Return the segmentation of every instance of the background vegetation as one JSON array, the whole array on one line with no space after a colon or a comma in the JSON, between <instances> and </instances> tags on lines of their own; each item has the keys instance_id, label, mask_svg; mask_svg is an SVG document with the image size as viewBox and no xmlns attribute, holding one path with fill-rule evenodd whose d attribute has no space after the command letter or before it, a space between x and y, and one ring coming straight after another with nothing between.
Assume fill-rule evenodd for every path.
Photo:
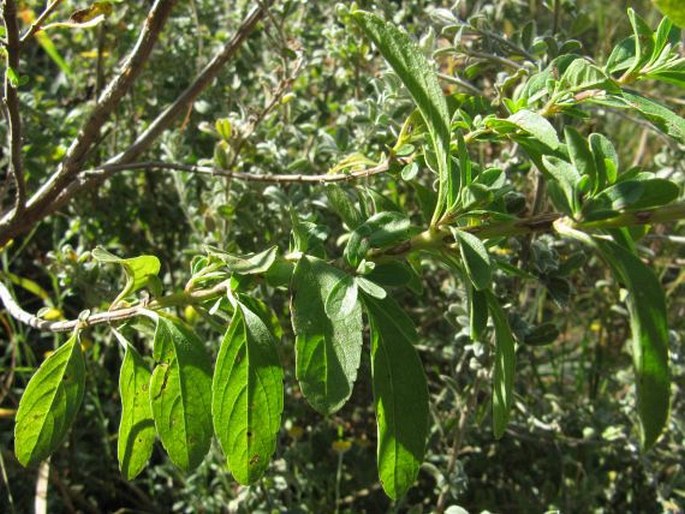
<instances>
[{"instance_id":1,"label":"background vegetation","mask_svg":"<svg viewBox=\"0 0 685 514\"><path fill-rule=\"evenodd\" d=\"M552 344L519 348L515 405L505 436L497 441L492 434L484 348L469 338L465 290L449 271L425 261L422 287L396 294L419 328L421 356L430 382L431 424L427 458L416 485L402 501L392 505L378 484L375 461L375 428L366 356L350 403L330 418L320 416L303 401L294 376L293 343L287 293L259 285L281 323L280 357L286 371L284 422L275 459L258 485L239 487L227 472L217 447L192 474L181 473L157 447L150 465L133 483L121 479L116 460L116 434L120 413L117 378L123 353L109 331L96 327L84 335L88 375L85 402L66 444L50 459L48 512L430 512L437 504L459 506L471 512L681 512L685 497L684 339L685 319L683 223L656 228L642 241L666 291L669 311L673 387L672 416L666 433L649 453L639 451L631 359L625 344L630 323L608 270L579 246L544 235L512 238L496 249L496 257L537 279L501 274L496 277L497 296L518 307L509 323L521 335L532 325L549 320L561 332ZM334 2L280 1L221 75L149 153L148 158L193 164L211 161L233 170L262 173L323 174L352 153L376 159L391 146L413 106L407 93L360 33L339 21ZM293 212L330 230L321 236L332 255L341 255L343 228L322 185L253 183L195 174L155 171L118 172L100 187L85 192L27 234L15 238L1 253L3 275L24 308L54 318L76 318L83 309L107 309L122 285L116 268L98 265L89 252L98 244L121 256L153 254L160 258L165 289L183 289L192 257L209 245L240 254L289 245ZM654 27L661 15L646 1L605 2L598 0L440 2L399 0L357 3L406 29L439 64L445 92L469 95L494 108L528 70L550 61L566 44L604 64L614 45L631 32L625 10L631 5ZM147 2L121 2L97 27L74 30L56 29L27 45L20 72L28 82L19 90L24 119L26 175L31 188L43 182L63 156L89 106L133 43L147 11ZM141 77L106 126L101 141L89 158L93 166L129 145L162 107L172 101L233 31L252 2L193 0L179 3ZM31 512L37 485L37 470L21 468L12 454L13 410L35 366L65 338L29 329L2 312L1 372L2 512ZM610 135L623 164L640 166L683 184L685 149L628 114L594 105L576 127ZM504 168L522 212L541 212L535 170L515 146L478 144L479 163ZM408 186L397 174L381 174L344 186L369 205L391 202L421 220L421 189ZM205 338L210 352L217 352L219 334L201 313L189 308L179 313ZM683 113L682 93L674 86L646 83L639 90ZM44 7L40 1L20 2L20 14L27 22ZM458 37L440 31L455 18L469 21ZM217 119L229 119L232 135L223 139L214 126ZM84 6L69 0L59 7L63 17Z\"/></svg>"}]
</instances>

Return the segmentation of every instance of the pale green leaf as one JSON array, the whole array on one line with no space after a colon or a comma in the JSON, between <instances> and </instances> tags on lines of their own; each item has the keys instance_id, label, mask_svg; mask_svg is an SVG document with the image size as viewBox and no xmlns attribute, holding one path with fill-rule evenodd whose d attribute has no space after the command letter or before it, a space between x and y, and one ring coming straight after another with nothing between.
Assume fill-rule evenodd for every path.
<instances>
[{"instance_id":1,"label":"pale green leaf","mask_svg":"<svg viewBox=\"0 0 685 514\"><path fill-rule=\"evenodd\" d=\"M506 119L525 132L531 137L541 142L553 150L558 148L560 143L555 129L551 123L541 115L523 108Z\"/></svg>"},{"instance_id":2,"label":"pale green leaf","mask_svg":"<svg viewBox=\"0 0 685 514\"><path fill-rule=\"evenodd\" d=\"M217 359L212 388L212 414L215 433L227 458L229 468L235 479L242 484L251 484L260 478L268 467L269 461L276 448L277 437L283 409L283 372L280 365L275 340L262 319L243 304L238 302L231 322L222 342Z\"/></svg>"},{"instance_id":3,"label":"pale green leaf","mask_svg":"<svg viewBox=\"0 0 685 514\"><path fill-rule=\"evenodd\" d=\"M139 474L148 462L152 452L156 434L152 413L149 393L151 374L143 359L134 347L117 332L113 332L126 349L120 372L119 381L119 389L122 406L122 411L118 434L118 457L120 469L123 475L127 480L131 480Z\"/></svg>"},{"instance_id":4,"label":"pale green leaf","mask_svg":"<svg viewBox=\"0 0 685 514\"><path fill-rule=\"evenodd\" d=\"M225 263L227 267L231 272L244 275L251 274L259 274L266 273L275 262L278 250L277 246L274 246L262 252L256 254L240 256L227 253L211 249L209 253L216 256Z\"/></svg>"},{"instance_id":5,"label":"pale green leaf","mask_svg":"<svg viewBox=\"0 0 685 514\"><path fill-rule=\"evenodd\" d=\"M414 346L417 336L413 323L391 297L381 300L368 296L364 296L364 302L369 318L371 330L371 353L372 379L378 438L377 445L377 463L381 484L387 495L393 499L402 497L415 481L424 456L429 423L429 402L427 384L422 363Z\"/></svg>"},{"instance_id":6,"label":"pale green leaf","mask_svg":"<svg viewBox=\"0 0 685 514\"><path fill-rule=\"evenodd\" d=\"M85 361L76 333L70 339L47 358L30 380L21 398L16 416L15 435L15 453L19 462L24 466L34 465L46 459L60 446L76 416L83 398L85 386Z\"/></svg>"},{"instance_id":7,"label":"pale green leaf","mask_svg":"<svg viewBox=\"0 0 685 514\"><path fill-rule=\"evenodd\" d=\"M156 277L160 270L161 265L159 260L156 256L150 255L145 255L129 258L121 258L98 246L92 252L93 258L99 262L120 264L123 268L126 276L126 285L114 303L128 295L133 293L148 284L148 282L152 277Z\"/></svg>"},{"instance_id":8,"label":"pale green leaf","mask_svg":"<svg viewBox=\"0 0 685 514\"><path fill-rule=\"evenodd\" d=\"M357 300L347 316L331 319L326 313L325 304L335 285L347 276L344 272L315 258L303 256L298 263L293 280L292 320L296 339L296 375L305 398L315 409L323 414L331 414L344 405L352 391L360 361L362 344L362 314L360 305Z\"/></svg>"},{"instance_id":9,"label":"pale green leaf","mask_svg":"<svg viewBox=\"0 0 685 514\"><path fill-rule=\"evenodd\" d=\"M653 2L662 13L670 18L672 22L682 28L685 28L685 2L682 0L653 0Z\"/></svg>"},{"instance_id":10,"label":"pale green leaf","mask_svg":"<svg viewBox=\"0 0 685 514\"><path fill-rule=\"evenodd\" d=\"M172 462L185 471L193 469L201 462L209 449L212 435L211 404L211 363L201 341L181 324L159 316L154 339L154 357L157 363L151 378L150 389L150 400L157 433Z\"/></svg>"},{"instance_id":11,"label":"pale green leaf","mask_svg":"<svg viewBox=\"0 0 685 514\"><path fill-rule=\"evenodd\" d=\"M325 301L325 307L326 315L333 320L349 316L357 305L357 299L358 293L357 284L353 276L349 275L345 275L334 285Z\"/></svg>"}]
</instances>

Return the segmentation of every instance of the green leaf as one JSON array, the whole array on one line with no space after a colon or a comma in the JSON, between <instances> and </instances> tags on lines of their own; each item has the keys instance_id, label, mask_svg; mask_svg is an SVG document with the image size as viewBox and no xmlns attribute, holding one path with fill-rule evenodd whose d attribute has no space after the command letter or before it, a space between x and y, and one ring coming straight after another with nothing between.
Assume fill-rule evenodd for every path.
<instances>
[{"instance_id":1,"label":"green leaf","mask_svg":"<svg viewBox=\"0 0 685 514\"><path fill-rule=\"evenodd\" d=\"M154 358L158 362L152 374L150 385L150 400L157 433L172 462L183 470L188 471L199 465L209 449L212 435L211 404L211 363L201 341L181 324L159 316L154 338Z\"/></svg>"},{"instance_id":2,"label":"green leaf","mask_svg":"<svg viewBox=\"0 0 685 514\"><path fill-rule=\"evenodd\" d=\"M358 304L357 299L358 295L357 284L354 277L350 275L346 275L338 280L331 290L325 301L325 311L327 316L332 320L344 318L350 315Z\"/></svg>"},{"instance_id":3,"label":"green leaf","mask_svg":"<svg viewBox=\"0 0 685 514\"><path fill-rule=\"evenodd\" d=\"M149 393L151 374L143 359L137 351L122 335L115 331L115 335L126 349L120 372L119 381L119 389L122 406L122 411L118 435L118 457L120 469L123 475L127 480L131 480L139 474L148 462L152 452L156 434L152 413Z\"/></svg>"},{"instance_id":4,"label":"green leaf","mask_svg":"<svg viewBox=\"0 0 685 514\"><path fill-rule=\"evenodd\" d=\"M357 267L371 247L382 248L403 241L418 231L417 227L412 227L410 220L406 214L393 211L386 211L375 214L353 231L344 250L344 256L351 267Z\"/></svg>"},{"instance_id":5,"label":"green leaf","mask_svg":"<svg viewBox=\"0 0 685 514\"><path fill-rule=\"evenodd\" d=\"M372 379L378 438L377 445L377 463L381 484L387 495L393 499L403 496L415 481L424 456L429 424L428 396L427 383L422 364L414 345L418 339L413 323L392 298L388 297L381 301L369 296L364 296L364 302L369 317L371 332L371 351Z\"/></svg>"},{"instance_id":6,"label":"green leaf","mask_svg":"<svg viewBox=\"0 0 685 514\"><path fill-rule=\"evenodd\" d=\"M113 303L113 305L127 296L146 286L152 277L156 277L160 270L161 265L159 259L152 255L145 255L129 258L121 258L111 253L102 247L98 246L92 252L92 257L99 262L106 263L113 263L121 265L124 270L126 278L126 283L124 288Z\"/></svg>"},{"instance_id":7,"label":"green leaf","mask_svg":"<svg viewBox=\"0 0 685 514\"><path fill-rule=\"evenodd\" d=\"M507 120L536 140L541 142L553 150L558 148L560 143L556 131L553 126L549 121L539 114L525 109L522 109L510 116Z\"/></svg>"},{"instance_id":8,"label":"green leaf","mask_svg":"<svg viewBox=\"0 0 685 514\"><path fill-rule=\"evenodd\" d=\"M320 260L304 255L298 263L293 280L292 320L296 339L296 375L305 398L318 412L327 415L337 411L351 395L360 361L362 344L362 314L360 305L357 300L347 316L331 319L326 313L325 307L327 299L336 285L347 276L344 272Z\"/></svg>"},{"instance_id":9,"label":"green leaf","mask_svg":"<svg viewBox=\"0 0 685 514\"><path fill-rule=\"evenodd\" d=\"M545 170L557 183L564 195L565 201L573 214L578 210L578 200L576 192L576 187L581 177L576 169L569 163L555 156L542 156L542 162Z\"/></svg>"},{"instance_id":10,"label":"green leaf","mask_svg":"<svg viewBox=\"0 0 685 514\"><path fill-rule=\"evenodd\" d=\"M556 94L576 94L582 91L597 89L605 90L610 92L619 93L620 89L613 80L609 77L598 67L583 58L575 58L568 66L561 77L555 91Z\"/></svg>"},{"instance_id":11,"label":"green leaf","mask_svg":"<svg viewBox=\"0 0 685 514\"><path fill-rule=\"evenodd\" d=\"M237 481L242 484L252 484L263 475L276 448L277 437L283 409L283 372L280 365L275 340L264 322L244 304L238 302L231 322L222 342L217 359L213 382L212 413L215 431L227 458L229 468Z\"/></svg>"},{"instance_id":12,"label":"green leaf","mask_svg":"<svg viewBox=\"0 0 685 514\"><path fill-rule=\"evenodd\" d=\"M333 211L337 213L350 230L353 230L363 223L363 219L360 213L346 192L344 188L337 184L329 184L325 189L327 197L332 207Z\"/></svg>"},{"instance_id":13,"label":"green leaf","mask_svg":"<svg viewBox=\"0 0 685 514\"><path fill-rule=\"evenodd\" d=\"M631 7L627 11L630 22L633 29L635 45L635 54L636 58L632 65L626 73L631 74L640 70L645 63L652 57L654 46L653 32L647 23Z\"/></svg>"},{"instance_id":14,"label":"green leaf","mask_svg":"<svg viewBox=\"0 0 685 514\"><path fill-rule=\"evenodd\" d=\"M481 337L487 326L488 316L487 297L485 292L477 290L473 287L469 287L469 316L470 336L473 341L480 341Z\"/></svg>"},{"instance_id":15,"label":"green leaf","mask_svg":"<svg viewBox=\"0 0 685 514\"><path fill-rule=\"evenodd\" d=\"M417 44L404 32L370 13L362 11L354 11L351 16L373 42L408 90L421 113L430 135L437 160L440 184L438 201L433 217L433 222L437 221L446 208L447 182L451 170L450 148L450 119L447 105L435 72L424 56Z\"/></svg>"},{"instance_id":16,"label":"green leaf","mask_svg":"<svg viewBox=\"0 0 685 514\"><path fill-rule=\"evenodd\" d=\"M653 0L653 2L662 13L670 18L672 22L682 28L685 28L685 3L681 0Z\"/></svg>"},{"instance_id":17,"label":"green leaf","mask_svg":"<svg viewBox=\"0 0 685 514\"><path fill-rule=\"evenodd\" d=\"M15 434L15 453L18 460L23 466L34 465L46 459L60 446L76 416L83 398L85 386L85 361L76 332L67 342L48 357L42 364L29 382L20 401L16 417Z\"/></svg>"},{"instance_id":18,"label":"green leaf","mask_svg":"<svg viewBox=\"0 0 685 514\"><path fill-rule=\"evenodd\" d=\"M515 359L515 349L513 337L506 316L493 292L487 291L487 302L495 327L496 344L493 377L493 429L496 438L501 438L505 432L509 419L510 411L513 404L514 391Z\"/></svg>"},{"instance_id":19,"label":"green leaf","mask_svg":"<svg viewBox=\"0 0 685 514\"><path fill-rule=\"evenodd\" d=\"M628 250L610 241L596 239L594 243L630 294L626 300L630 316L632 337L633 359L637 379L636 383L642 447L646 449L654 444L668 422L670 406L670 382L667 322L665 296L658 279L654 272L635 255Z\"/></svg>"},{"instance_id":20,"label":"green leaf","mask_svg":"<svg viewBox=\"0 0 685 514\"><path fill-rule=\"evenodd\" d=\"M597 209L613 210L618 211L645 209L664 205L673 201L678 198L680 191L679 186L669 180L657 178L652 178L645 180L625 180L617 183L603 191L584 206L584 210L590 211Z\"/></svg>"},{"instance_id":21,"label":"green leaf","mask_svg":"<svg viewBox=\"0 0 685 514\"><path fill-rule=\"evenodd\" d=\"M472 283L477 290L484 290L490 287L492 270L489 256L486 248L482 241L472 234L455 229L451 230L458 243L463 263L467 274Z\"/></svg>"},{"instance_id":22,"label":"green leaf","mask_svg":"<svg viewBox=\"0 0 685 514\"><path fill-rule=\"evenodd\" d=\"M275 262L278 250L278 246L273 246L262 252L255 254L239 256L211 249L209 253L218 257L226 266L231 272L241 275L259 274L266 273Z\"/></svg>"},{"instance_id":23,"label":"green leaf","mask_svg":"<svg viewBox=\"0 0 685 514\"><path fill-rule=\"evenodd\" d=\"M619 164L618 155L611 141L603 135L599 133L592 133L589 137L590 148L595 162L595 166L597 173L597 190L602 190L608 185L613 184L617 178L617 172Z\"/></svg>"},{"instance_id":24,"label":"green leaf","mask_svg":"<svg viewBox=\"0 0 685 514\"><path fill-rule=\"evenodd\" d=\"M674 138L681 144L685 144L685 120L664 106L654 101L632 93L624 92L621 97L628 106L634 109L644 118L649 121L662 132Z\"/></svg>"},{"instance_id":25,"label":"green leaf","mask_svg":"<svg viewBox=\"0 0 685 514\"><path fill-rule=\"evenodd\" d=\"M566 144L571 162L581 178L585 176L589 177L589 187L590 191L594 191L597 183L597 172L593 156L588 143L586 139L582 137L577 130L570 126L565 128L564 132Z\"/></svg>"},{"instance_id":26,"label":"green leaf","mask_svg":"<svg viewBox=\"0 0 685 514\"><path fill-rule=\"evenodd\" d=\"M359 288L363 290L366 294L378 299L384 299L387 295L385 289L372 281L367 279L364 277L359 276L355 277L355 281L359 287Z\"/></svg>"}]
</instances>

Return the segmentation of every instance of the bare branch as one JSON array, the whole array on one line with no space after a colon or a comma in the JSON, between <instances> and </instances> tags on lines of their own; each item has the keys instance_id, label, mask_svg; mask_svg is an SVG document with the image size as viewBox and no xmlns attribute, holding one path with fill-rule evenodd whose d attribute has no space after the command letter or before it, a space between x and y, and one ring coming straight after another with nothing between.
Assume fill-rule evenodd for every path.
<instances>
[{"instance_id":1,"label":"bare branch","mask_svg":"<svg viewBox=\"0 0 685 514\"><path fill-rule=\"evenodd\" d=\"M51 321L42 319L24 310L16 301L4 283L0 282L0 297L8 313L19 322L36 329L49 332L72 332L76 327L85 328L97 325L127 320L140 315L146 310L156 310L181 305L195 304L219 297L230 287L230 280L220 282L211 288L187 292L172 294L150 302L146 305L142 304L131 307L120 308L109 311L96 313L89 316L82 320L78 319L59 321Z\"/></svg>"},{"instance_id":2,"label":"bare branch","mask_svg":"<svg viewBox=\"0 0 685 514\"><path fill-rule=\"evenodd\" d=\"M171 163L159 161L150 161L125 164L107 164L100 167L82 172L82 176L87 180L87 178L108 176L117 172L133 170L164 170L179 171L250 182L273 183L324 183L345 182L357 180L387 172L392 161L388 160L378 165L364 170L345 173L331 173L311 175L295 174L264 174L244 172L236 172L209 166L189 165L178 163ZM404 160L398 159L394 161L403 164Z\"/></svg>"},{"instance_id":3,"label":"bare branch","mask_svg":"<svg viewBox=\"0 0 685 514\"><path fill-rule=\"evenodd\" d=\"M17 223L12 223L13 219L7 214L0 222L0 245L4 243L16 234L32 226L41 219L58 208L55 200L83 166L88 151L98 139L101 128L127 92L147 61L171 12L176 0L156 0L146 19L136 44L123 63L120 72L115 76L102 93L94 108L84 123L57 170L28 201L26 211Z\"/></svg>"},{"instance_id":4,"label":"bare branch","mask_svg":"<svg viewBox=\"0 0 685 514\"><path fill-rule=\"evenodd\" d=\"M21 38L20 43L22 45L26 43L35 33L41 30L45 21L53 14L54 10L58 7L62 0L52 0L47 6L44 11L40 14L27 30Z\"/></svg>"},{"instance_id":5,"label":"bare branch","mask_svg":"<svg viewBox=\"0 0 685 514\"><path fill-rule=\"evenodd\" d=\"M205 67L193 82L177 99L158 115L143 134L125 151L109 160L107 164L116 164L131 162L145 152L160 135L183 113L190 107L195 100L211 83L218 75L222 68L232 59L259 22L265 15L266 11L275 0L270 0L261 3L253 9L243 21L232 38L226 43L224 47Z\"/></svg>"},{"instance_id":6,"label":"bare branch","mask_svg":"<svg viewBox=\"0 0 685 514\"><path fill-rule=\"evenodd\" d=\"M21 220L13 220L6 215L0 222L0 245L4 244L14 236L25 231L69 201L79 191L97 185L107 174L85 180L84 176L77 176L83 165L83 161L90 146L95 141L102 125L130 85L148 56L175 0L156 0L137 44L120 73L104 91L95 109L75 140L58 170L29 201ZM265 10L276 1L268 0L253 9L243 21L234 35L202 71L191 85L151 123L147 130L125 151L109 160L106 164L111 165L132 162L150 147L159 136L189 107L199 94L207 88L220 71L234 56L265 14Z\"/></svg>"},{"instance_id":7,"label":"bare branch","mask_svg":"<svg viewBox=\"0 0 685 514\"><path fill-rule=\"evenodd\" d=\"M10 153L8 175L13 177L15 185L15 202L14 209L7 215L15 219L24 209L26 202L26 187L24 177L22 158L22 132L17 85L10 78L10 72L18 76L20 44L16 4L14 0L6 0L3 4L3 19L7 41L6 52L6 69L4 84L3 106L8 125L8 144Z\"/></svg>"}]
</instances>

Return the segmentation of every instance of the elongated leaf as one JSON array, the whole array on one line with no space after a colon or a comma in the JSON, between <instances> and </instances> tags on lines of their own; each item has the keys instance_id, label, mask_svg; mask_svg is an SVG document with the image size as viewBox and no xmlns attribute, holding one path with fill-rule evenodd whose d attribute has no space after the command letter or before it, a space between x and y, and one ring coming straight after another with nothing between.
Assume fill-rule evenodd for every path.
<instances>
[{"instance_id":1,"label":"elongated leaf","mask_svg":"<svg viewBox=\"0 0 685 514\"><path fill-rule=\"evenodd\" d=\"M381 485L388 496L394 499L402 497L415 481L424 456L425 446L429 426L428 395L426 379L421 361L413 345L418 339L413 323L392 298L387 297L383 300L364 295L364 303L370 320L371 336L372 377L378 437L377 448L377 463Z\"/></svg>"},{"instance_id":2,"label":"elongated leaf","mask_svg":"<svg viewBox=\"0 0 685 514\"><path fill-rule=\"evenodd\" d=\"M127 480L131 480L139 474L147 463L151 455L156 435L150 402L149 393L151 373L140 355L134 347L119 334L115 334L125 346L125 354L120 371L119 388L122 406L122 411L118 435L118 456L119 464L122 474Z\"/></svg>"},{"instance_id":3,"label":"elongated leaf","mask_svg":"<svg viewBox=\"0 0 685 514\"><path fill-rule=\"evenodd\" d=\"M275 262L278 249L276 245L270 248L257 254L243 256L235 255L210 249L210 253L220 258L226 265L231 272L245 275L266 273Z\"/></svg>"},{"instance_id":4,"label":"elongated leaf","mask_svg":"<svg viewBox=\"0 0 685 514\"><path fill-rule=\"evenodd\" d=\"M357 11L352 14L354 19L373 42L407 88L423 117L432 141L437 160L440 184L440 195L433 218L435 222L445 208L445 201L447 193L447 181L450 175L451 164L450 153L450 120L447 104L434 71L415 42L408 35L391 24L368 12Z\"/></svg>"},{"instance_id":5,"label":"elongated leaf","mask_svg":"<svg viewBox=\"0 0 685 514\"><path fill-rule=\"evenodd\" d=\"M491 265L488 253L482 241L472 234L455 229L453 232L455 238L458 242L462 259L468 276L474 286L478 290L483 290L489 287L491 282Z\"/></svg>"},{"instance_id":6,"label":"elongated leaf","mask_svg":"<svg viewBox=\"0 0 685 514\"><path fill-rule=\"evenodd\" d=\"M472 287L469 287L469 315L470 335L472 340L479 341L487 326L488 315L487 298L485 292L479 291Z\"/></svg>"},{"instance_id":7,"label":"elongated leaf","mask_svg":"<svg viewBox=\"0 0 685 514\"><path fill-rule=\"evenodd\" d=\"M158 363L153 372L150 385L150 400L157 433L172 462L182 469L187 471L197 467L208 451L212 435L211 404L211 366L209 358L200 340L182 325L161 317L157 321L154 343L154 358Z\"/></svg>"},{"instance_id":8,"label":"elongated leaf","mask_svg":"<svg viewBox=\"0 0 685 514\"><path fill-rule=\"evenodd\" d=\"M514 395L515 355L515 347L511 329L509 325L504 312L493 292L487 291L487 301L490 313L495 326L495 334L496 344L493 377L493 428L495 437L499 438L503 436L507 426Z\"/></svg>"},{"instance_id":9,"label":"elongated leaf","mask_svg":"<svg viewBox=\"0 0 685 514\"><path fill-rule=\"evenodd\" d=\"M16 417L15 434L15 453L19 462L24 466L34 465L46 459L60 446L75 418L82 401L85 387L85 363L78 337L75 333L67 342L48 357L42 364L29 382L20 401Z\"/></svg>"},{"instance_id":10,"label":"elongated leaf","mask_svg":"<svg viewBox=\"0 0 685 514\"><path fill-rule=\"evenodd\" d=\"M214 428L220 443L227 457L229 468L235 479L242 484L252 484L262 476L276 447L277 437L283 409L283 372L279 362L275 340L261 318L251 311L243 303L237 303L231 323L222 342L213 379L212 413Z\"/></svg>"},{"instance_id":11,"label":"elongated leaf","mask_svg":"<svg viewBox=\"0 0 685 514\"><path fill-rule=\"evenodd\" d=\"M331 319L344 318L351 314L357 304L357 284L353 276L349 275L344 275L333 287L325 302L325 307L326 315Z\"/></svg>"},{"instance_id":12,"label":"elongated leaf","mask_svg":"<svg viewBox=\"0 0 685 514\"><path fill-rule=\"evenodd\" d=\"M645 450L654 444L667 423L670 407L670 382L666 309L664 293L654 272L630 251L610 241L596 240L596 245L615 273L629 292L627 303L630 315L634 361L641 433L641 443Z\"/></svg>"},{"instance_id":13,"label":"elongated leaf","mask_svg":"<svg viewBox=\"0 0 685 514\"><path fill-rule=\"evenodd\" d=\"M352 306L345 307L349 313L345 316L328 316L325 309L326 301L337 283L346 278L345 273L315 258L304 256L298 263L293 280L292 320L296 338L296 375L304 396L314 409L325 415L335 412L346 402L352 391L360 361L362 344L362 314L360 305L356 299Z\"/></svg>"},{"instance_id":14,"label":"elongated leaf","mask_svg":"<svg viewBox=\"0 0 685 514\"><path fill-rule=\"evenodd\" d=\"M571 127L566 127L564 131L565 135L565 139L567 146L571 162L581 177L585 176L589 177L589 190L594 192L597 181L597 172L593 156L587 141L577 130Z\"/></svg>"},{"instance_id":15,"label":"elongated leaf","mask_svg":"<svg viewBox=\"0 0 685 514\"><path fill-rule=\"evenodd\" d=\"M661 131L677 140L680 144L685 144L685 120L674 112L657 102L635 94L624 92L621 97L627 105L639 112L641 116L649 121Z\"/></svg>"}]
</instances>

